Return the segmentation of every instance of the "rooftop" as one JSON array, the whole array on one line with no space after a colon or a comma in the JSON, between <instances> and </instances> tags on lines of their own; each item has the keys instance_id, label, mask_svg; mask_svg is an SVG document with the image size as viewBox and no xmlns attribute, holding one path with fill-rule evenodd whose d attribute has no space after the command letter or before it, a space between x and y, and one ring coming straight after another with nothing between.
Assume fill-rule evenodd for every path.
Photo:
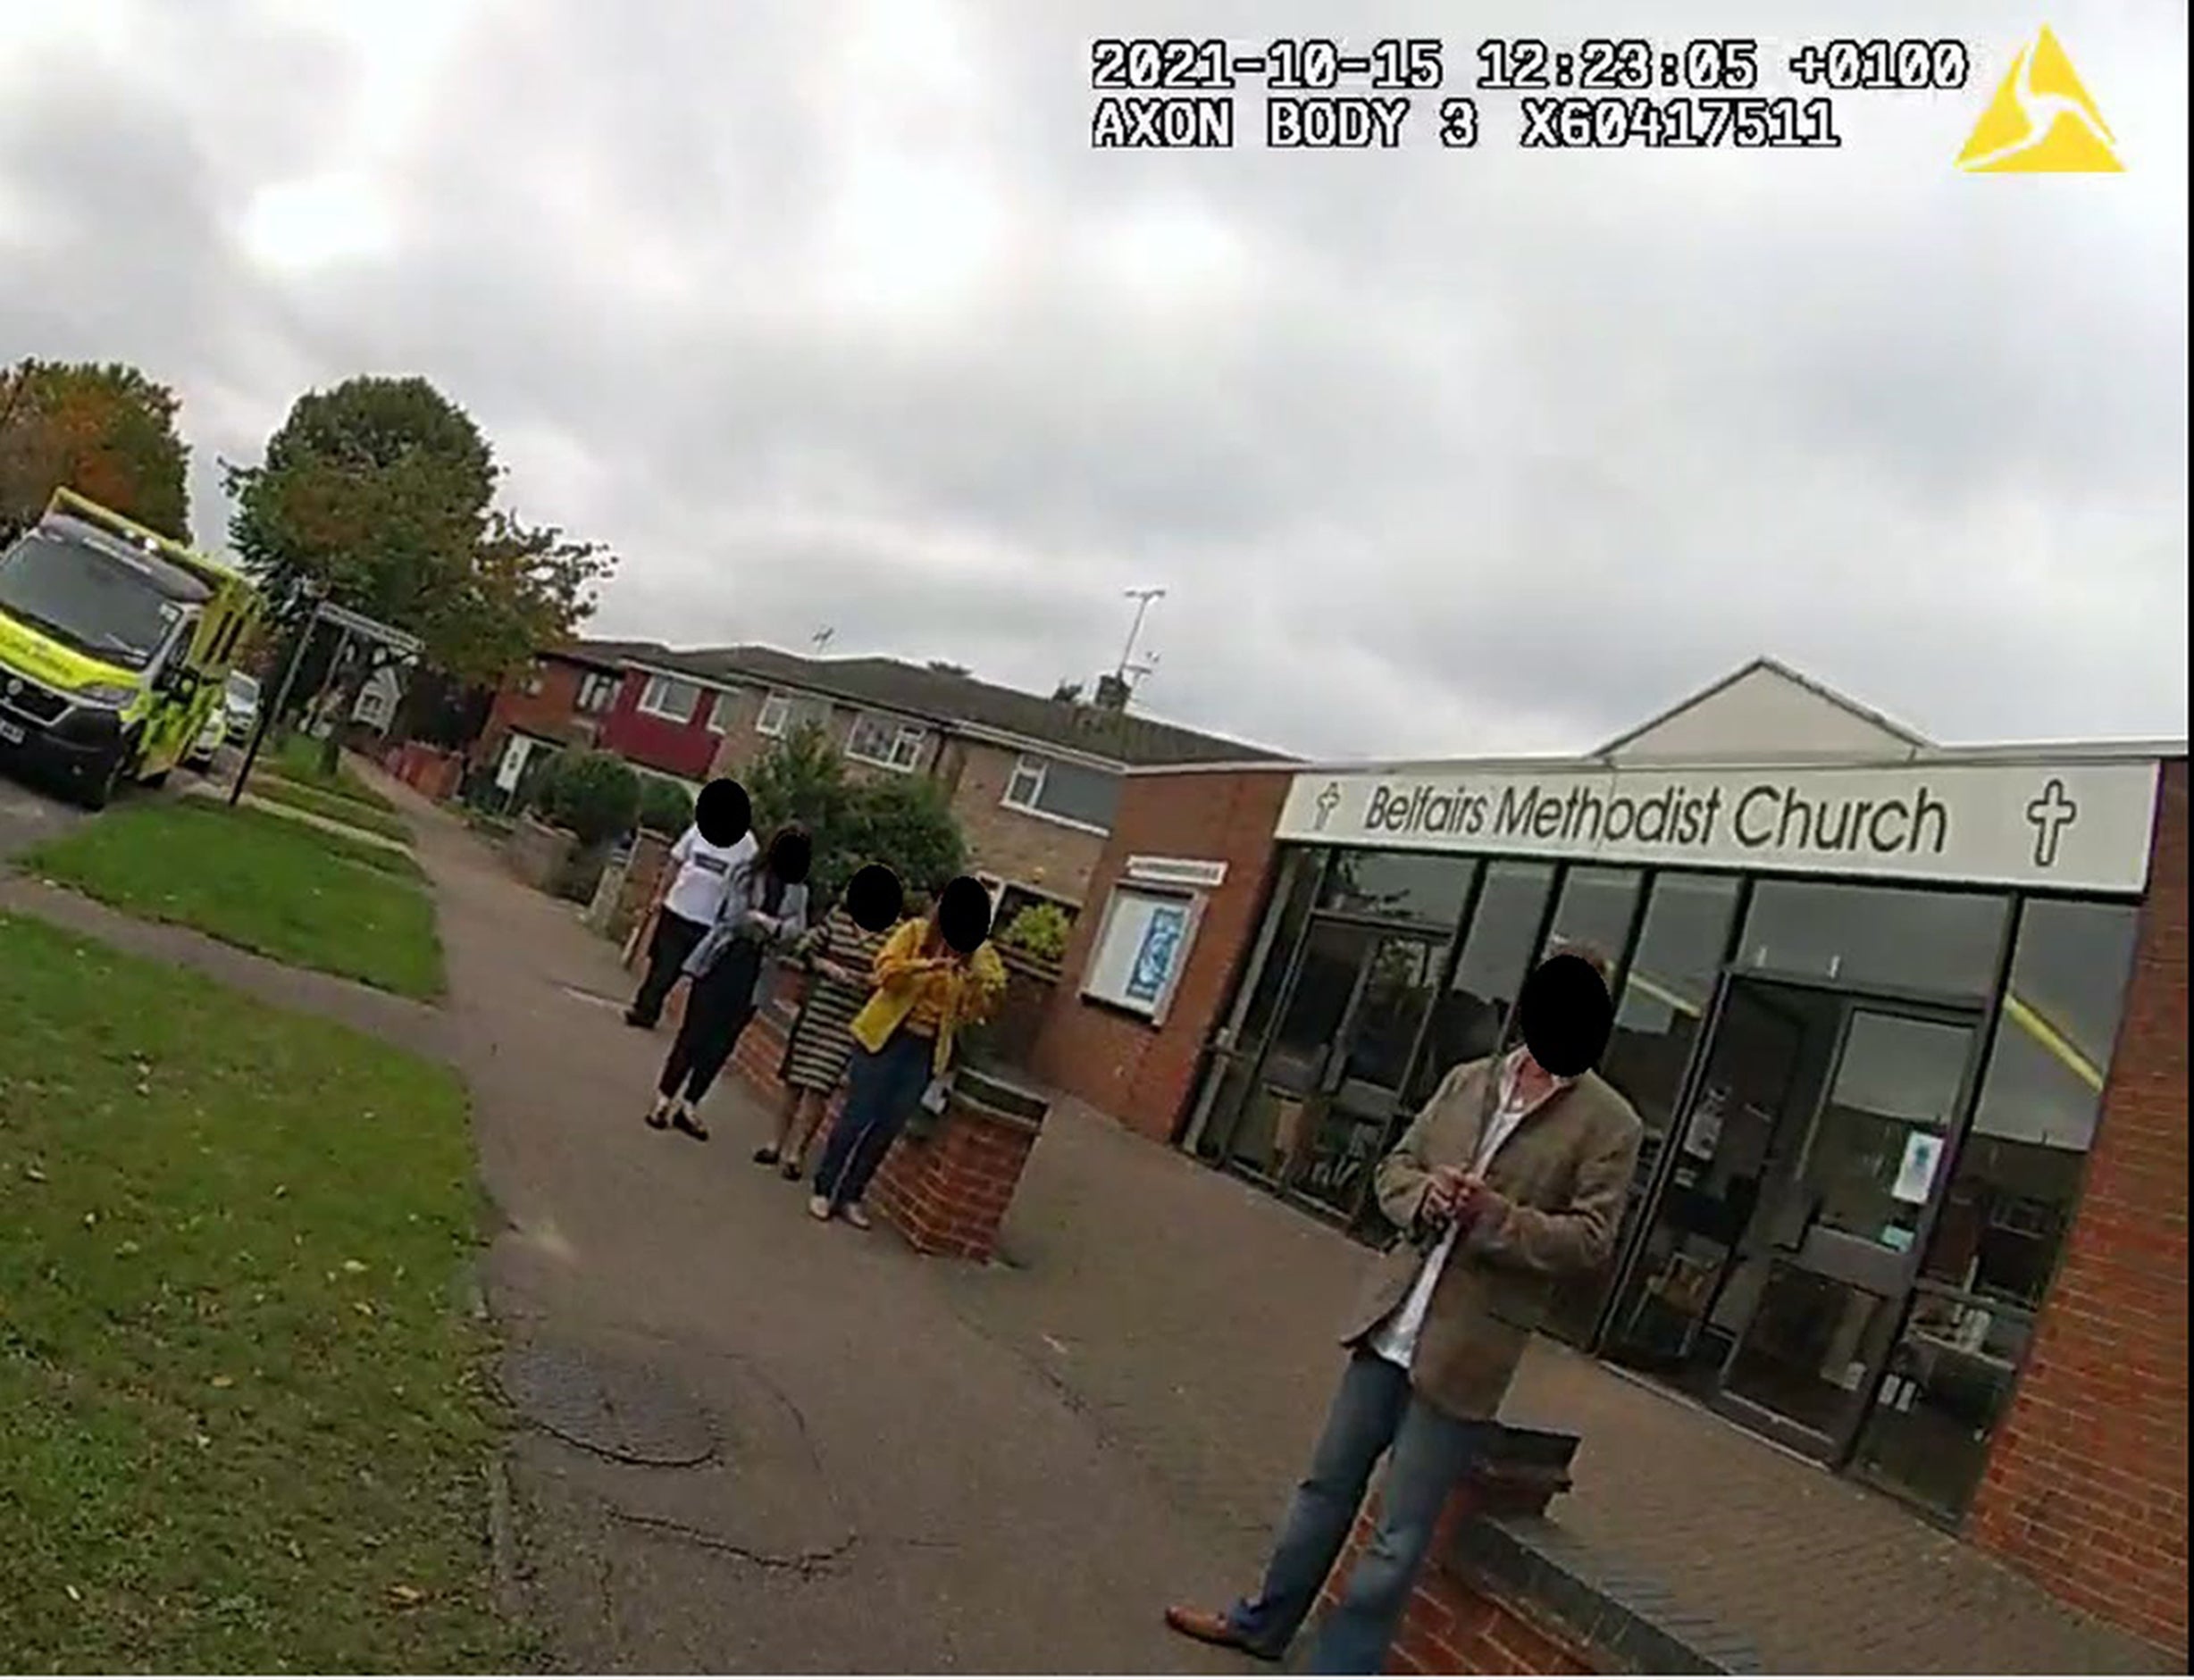
<instances>
[{"instance_id":1,"label":"rooftop","mask_svg":"<svg viewBox=\"0 0 2194 1680\"><path fill-rule=\"evenodd\" d=\"M601 666L638 663L715 683L791 690L937 723L960 726L1079 753L1132 768L1219 762L1284 765L1295 761L1270 749L1177 725L1143 715L1011 689L954 671L885 657L811 658L755 644L680 650L649 642L580 641L558 649L560 656Z\"/></svg>"}]
</instances>

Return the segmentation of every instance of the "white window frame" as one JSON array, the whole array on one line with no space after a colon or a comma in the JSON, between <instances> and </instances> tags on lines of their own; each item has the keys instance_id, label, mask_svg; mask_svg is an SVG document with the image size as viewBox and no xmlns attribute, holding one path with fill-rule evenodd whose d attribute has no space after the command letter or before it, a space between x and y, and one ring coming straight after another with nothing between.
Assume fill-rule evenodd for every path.
<instances>
[{"instance_id":1,"label":"white window frame","mask_svg":"<svg viewBox=\"0 0 2194 1680\"><path fill-rule=\"evenodd\" d=\"M1054 759L1039 755L1020 754L999 802L1001 807L1027 817L1078 832L1107 838L1111 831L1105 827L1066 816L1042 808L1038 804ZM1036 777L1034 790L1026 800L1015 798L1015 783L1030 773Z\"/></svg>"},{"instance_id":2,"label":"white window frame","mask_svg":"<svg viewBox=\"0 0 2194 1680\"><path fill-rule=\"evenodd\" d=\"M698 721L702 706L708 702L710 691L706 685L694 679L665 673L649 673L635 707L639 713L660 720L690 726ZM671 682L691 689L696 696L692 704L683 714L666 709L653 702L658 687Z\"/></svg>"},{"instance_id":3,"label":"white window frame","mask_svg":"<svg viewBox=\"0 0 2194 1680\"><path fill-rule=\"evenodd\" d=\"M1047 779L1051 763L1049 759L1025 754L1018 756L1000 800L1001 807L1033 816L1045 815L1037 804ZM1026 797L1017 797L1016 787L1025 777L1034 777L1033 788Z\"/></svg>"},{"instance_id":4,"label":"white window frame","mask_svg":"<svg viewBox=\"0 0 2194 1680\"><path fill-rule=\"evenodd\" d=\"M1208 895L1121 881L1111 889L1101 910L1098 926L1086 951L1083 973L1077 989L1080 1000L1148 1022L1152 1028L1162 1027L1184 981L1208 903ZM1109 964L1110 944L1118 918L1136 900L1147 906L1178 905L1185 913L1175 963L1155 998L1144 1001L1099 985L1100 972Z\"/></svg>"},{"instance_id":5,"label":"white window frame","mask_svg":"<svg viewBox=\"0 0 2194 1680\"><path fill-rule=\"evenodd\" d=\"M786 734L791 723L794 702L791 695L779 691L773 691L766 695L758 712L754 728L756 733L769 739L780 739Z\"/></svg>"},{"instance_id":6,"label":"white window frame","mask_svg":"<svg viewBox=\"0 0 2194 1680\"><path fill-rule=\"evenodd\" d=\"M582 674L574 703L576 710L591 715L607 711L614 703L621 681L615 675L597 672L586 672Z\"/></svg>"},{"instance_id":7,"label":"white window frame","mask_svg":"<svg viewBox=\"0 0 2194 1680\"><path fill-rule=\"evenodd\" d=\"M845 739L844 756L852 762L903 773L917 771L932 731L925 725L901 722L881 714L862 713L856 715ZM885 756L875 756L858 750L857 744L865 728L872 726L878 731L892 731L892 743ZM901 763L902 748L906 756Z\"/></svg>"}]
</instances>

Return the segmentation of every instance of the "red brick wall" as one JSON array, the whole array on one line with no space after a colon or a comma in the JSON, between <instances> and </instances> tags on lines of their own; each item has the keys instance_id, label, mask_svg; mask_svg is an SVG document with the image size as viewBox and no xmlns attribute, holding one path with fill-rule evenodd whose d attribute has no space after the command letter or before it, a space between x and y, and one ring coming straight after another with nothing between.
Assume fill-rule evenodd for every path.
<instances>
[{"instance_id":1,"label":"red brick wall","mask_svg":"<svg viewBox=\"0 0 2194 1680\"><path fill-rule=\"evenodd\" d=\"M1063 978L1036 1049L1034 1071L1043 1081L1159 1141L1172 1141L1189 1103L1202 1051L1231 997L1237 974L1254 938L1275 856L1272 833L1293 773L1284 770L1158 773L1126 777L1115 827L1092 878L1085 904L1062 965ZM1225 861L1226 882L1207 895L1202 917L1165 1024L1158 1028L1132 1016L1081 1000L1078 991L1108 898L1131 854Z\"/></svg>"},{"instance_id":2,"label":"red brick wall","mask_svg":"<svg viewBox=\"0 0 2194 1680\"><path fill-rule=\"evenodd\" d=\"M2186 762L2166 765L2132 976L2080 1203L2060 1272L2045 1304L2022 1377L1968 1522L1971 1538L2031 1575L2053 1593L2175 1651L2183 1668L2187 1649L2188 1278L2187 868Z\"/></svg>"}]
</instances>

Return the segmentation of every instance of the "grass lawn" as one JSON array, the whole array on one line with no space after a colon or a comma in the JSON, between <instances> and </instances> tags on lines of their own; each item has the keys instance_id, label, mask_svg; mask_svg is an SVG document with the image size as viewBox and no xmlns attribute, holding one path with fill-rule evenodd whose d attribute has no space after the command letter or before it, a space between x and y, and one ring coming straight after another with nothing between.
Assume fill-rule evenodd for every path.
<instances>
[{"instance_id":1,"label":"grass lawn","mask_svg":"<svg viewBox=\"0 0 2194 1680\"><path fill-rule=\"evenodd\" d=\"M522 1667L531 1656L491 1607L483 1481L499 1421L484 1384L488 1334L460 1308L456 1285L481 1229L464 1091L456 1074L321 1020L283 1014L187 972L138 960L34 920L0 918L0 1652L13 1671L430 1673Z\"/></svg>"},{"instance_id":2,"label":"grass lawn","mask_svg":"<svg viewBox=\"0 0 2194 1680\"><path fill-rule=\"evenodd\" d=\"M303 734L290 734L266 756L269 769L289 781L364 804L381 812L394 812L394 803L371 788L347 767L339 765L331 776L321 768L322 742Z\"/></svg>"},{"instance_id":3,"label":"grass lawn","mask_svg":"<svg viewBox=\"0 0 2194 1680\"><path fill-rule=\"evenodd\" d=\"M368 841L349 840L265 812L187 798L128 805L37 848L23 861L26 868L137 916L181 924L278 960L362 981L403 996L429 999L441 993L444 966L431 906L413 858Z\"/></svg>"},{"instance_id":4,"label":"grass lawn","mask_svg":"<svg viewBox=\"0 0 2194 1680\"><path fill-rule=\"evenodd\" d=\"M247 786L253 795L373 833L404 841L412 840L411 828L402 818L383 807L371 806L347 795L339 795L272 775L255 774Z\"/></svg>"}]
</instances>

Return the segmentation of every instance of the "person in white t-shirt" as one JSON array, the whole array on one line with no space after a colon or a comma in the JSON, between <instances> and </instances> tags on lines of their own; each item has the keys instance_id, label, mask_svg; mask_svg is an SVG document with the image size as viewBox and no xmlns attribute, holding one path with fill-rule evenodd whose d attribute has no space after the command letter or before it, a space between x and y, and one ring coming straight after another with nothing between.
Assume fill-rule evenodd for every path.
<instances>
[{"instance_id":1,"label":"person in white t-shirt","mask_svg":"<svg viewBox=\"0 0 2194 1680\"><path fill-rule=\"evenodd\" d=\"M655 924L649 947L647 973L625 1017L628 1025L653 1029L686 960L718 917L733 870L756 856L758 845L749 829L730 846L717 846L702 835L698 826L690 824L672 848L662 876L664 884L651 910Z\"/></svg>"}]
</instances>

